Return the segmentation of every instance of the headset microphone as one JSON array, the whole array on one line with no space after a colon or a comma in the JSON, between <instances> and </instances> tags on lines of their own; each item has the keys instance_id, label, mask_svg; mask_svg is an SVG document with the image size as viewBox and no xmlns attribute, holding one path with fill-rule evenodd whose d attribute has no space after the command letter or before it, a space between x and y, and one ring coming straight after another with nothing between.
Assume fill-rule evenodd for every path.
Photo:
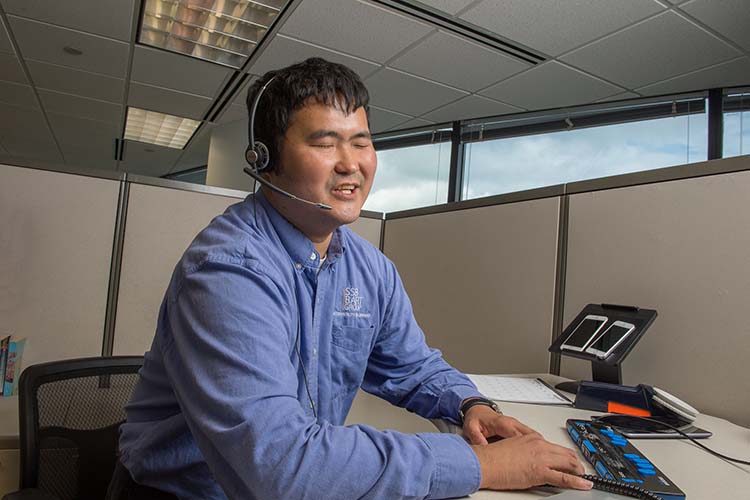
<instances>
[{"instance_id":1,"label":"headset microphone","mask_svg":"<svg viewBox=\"0 0 750 500\"><path fill-rule=\"evenodd\" d=\"M309 201L298 197L280 188L262 177L260 173L264 172L268 167L270 162L270 153L268 148L263 142L255 141L254 128L254 122L257 109L260 99L266 89L277 76L272 76L263 86L258 92L255 98L250 112L249 129L249 143L245 153L246 162L250 165L242 170L262 185L276 192L293 200L308 204L324 210L330 210L333 208L326 204Z\"/></svg>"}]
</instances>

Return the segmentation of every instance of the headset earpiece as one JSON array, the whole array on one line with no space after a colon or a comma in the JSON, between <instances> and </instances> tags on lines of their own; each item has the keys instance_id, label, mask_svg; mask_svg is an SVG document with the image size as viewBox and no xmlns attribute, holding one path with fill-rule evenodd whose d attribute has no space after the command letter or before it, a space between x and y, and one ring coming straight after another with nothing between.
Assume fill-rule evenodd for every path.
<instances>
[{"instance_id":1,"label":"headset earpiece","mask_svg":"<svg viewBox=\"0 0 750 500\"><path fill-rule=\"evenodd\" d=\"M268 168L270 161L270 154L268 148L263 142L255 141L253 145L249 145L246 150L245 155L246 160L257 173L260 173L264 171Z\"/></svg>"}]
</instances>

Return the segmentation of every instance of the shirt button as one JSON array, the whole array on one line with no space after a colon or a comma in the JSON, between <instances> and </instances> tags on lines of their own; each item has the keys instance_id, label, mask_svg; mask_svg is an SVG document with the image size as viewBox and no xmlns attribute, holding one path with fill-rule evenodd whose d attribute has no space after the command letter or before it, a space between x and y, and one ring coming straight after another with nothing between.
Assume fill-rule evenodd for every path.
<instances>
[{"instance_id":1,"label":"shirt button","mask_svg":"<svg viewBox=\"0 0 750 500\"><path fill-rule=\"evenodd\" d=\"M317 356L317 350L315 347L313 350L313 356Z\"/></svg>"},{"instance_id":2,"label":"shirt button","mask_svg":"<svg viewBox=\"0 0 750 500\"><path fill-rule=\"evenodd\" d=\"M316 256L315 253L312 253L310 256L310 260L316 260Z\"/></svg>"},{"instance_id":3,"label":"shirt button","mask_svg":"<svg viewBox=\"0 0 750 500\"><path fill-rule=\"evenodd\" d=\"M296 269L299 270L303 268L301 267L303 267L301 263L296 263L295 266Z\"/></svg>"}]
</instances>

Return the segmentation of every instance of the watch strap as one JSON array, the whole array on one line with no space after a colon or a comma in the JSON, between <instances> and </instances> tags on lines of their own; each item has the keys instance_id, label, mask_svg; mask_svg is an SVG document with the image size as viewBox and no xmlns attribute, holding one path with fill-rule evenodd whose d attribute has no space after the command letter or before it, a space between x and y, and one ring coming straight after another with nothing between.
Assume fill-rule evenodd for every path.
<instances>
[{"instance_id":1,"label":"watch strap","mask_svg":"<svg viewBox=\"0 0 750 500\"><path fill-rule=\"evenodd\" d=\"M482 406L487 406L491 408L496 412L501 414L501 413L496 403L491 400L484 398L480 398L479 397L470 399L462 404L459 410L459 415L462 425L465 418L466 412L472 407L481 405Z\"/></svg>"}]
</instances>

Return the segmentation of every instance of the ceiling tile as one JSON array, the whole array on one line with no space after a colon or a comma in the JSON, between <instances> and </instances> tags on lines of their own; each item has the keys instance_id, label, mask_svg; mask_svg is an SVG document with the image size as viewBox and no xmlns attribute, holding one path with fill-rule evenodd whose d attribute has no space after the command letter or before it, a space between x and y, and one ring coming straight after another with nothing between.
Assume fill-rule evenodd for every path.
<instances>
[{"instance_id":1,"label":"ceiling tile","mask_svg":"<svg viewBox=\"0 0 750 500\"><path fill-rule=\"evenodd\" d=\"M346 53L379 62L385 62L432 30L430 26L377 6L359 1L347 0L304 0L281 28L281 33Z\"/></svg>"},{"instance_id":2,"label":"ceiling tile","mask_svg":"<svg viewBox=\"0 0 750 500\"><path fill-rule=\"evenodd\" d=\"M122 106L104 101L95 100L58 92L43 90L38 91L41 100L46 111L69 115L118 125L122 119Z\"/></svg>"},{"instance_id":3,"label":"ceiling tile","mask_svg":"<svg viewBox=\"0 0 750 500\"><path fill-rule=\"evenodd\" d=\"M424 118L436 122L448 122L456 120L471 119L513 113L521 112L523 109L505 104L476 95L471 95L449 104L422 116Z\"/></svg>"},{"instance_id":4,"label":"ceiling tile","mask_svg":"<svg viewBox=\"0 0 750 500\"><path fill-rule=\"evenodd\" d=\"M594 102L604 102L617 101L635 98L641 97L637 94L632 92L624 92L611 96L601 99Z\"/></svg>"},{"instance_id":5,"label":"ceiling tile","mask_svg":"<svg viewBox=\"0 0 750 500\"><path fill-rule=\"evenodd\" d=\"M434 122L429 121L417 118L400 124L387 130L402 130L411 128L415 128L429 126L434 124Z\"/></svg>"},{"instance_id":6,"label":"ceiling tile","mask_svg":"<svg viewBox=\"0 0 750 500\"><path fill-rule=\"evenodd\" d=\"M389 69L383 69L366 80L366 84L371 96L371 102L376 106L411 115L416 116L455 100L461 97L467 93L397 71Z\"/></svg>"},{"instance_id":7,"label":"ceiling tile","mask_svg":"<svg viewBox=\"0 0 750 500\"><path fill-rule=\"evenodd\" d=\"M622 89L593 78L573 69L552 61L540 65L528 71L513 77L483 91L482 94L513 105L528 109L544 109L588 103L612 95L622 92Z\"/></svg>"},{"instance_id":8,"label":"ceiling tile","mask_svg":"<svg viewBox=\"0 0 750 500\"><path fill-rule=\"evenodd\" d=\"M130 86L128 101L128 105L141 108L193 119L197 120L201 120L213 100L200 96L133 82Z\"/></svg>"},{"instance_id":9,"label":"ceiling tile","mask_svg":"<svg viewBox=\"0 0 750 500\"><path fill-rule=\"evenodd\" d=\"M57 91L105 101L117 104L122 102L124 80L79 70L67 67L32 61L27 61L27 66L34 84L37 88Z\"/></svg>"},{"instance_id":10,"label":"ceiling tile","mask_svg":"<svg viewBox=\"0 0 750 500\"><path fill-rule=\"evenodd\" d=\"M375 106L370 106L369 111L369 120L370 130L372 134L382 132L407 121L411 120L413 117L379 108Z\"/></svg>"},{"instance_id":11,"label":"ceiling tile","mask_svg":"<svg viewBox=\"0 0 750 500\"><path fill-rule=\"evenodd\" d=\"M8 82L0 81L0 101L5 103L27 108L39 109L39 105L31 86Z\"/></svg>"},{"instance_id":12,"label":"ceiling tile","mask_svg":"<svg viewBox=\"0 0 750 500\"><path fill-rule=\"evenodd\" d=\"M49 112L48 117L56 138L66 158L75 158L79 160L86 158L93 162L99 162L106 163L114 159L115 139L120 136L120 126L113 124Z\"/></svg>"},{"instance_id":13,"label":"ceiling tile","mask_svg":"<svg viewBox=\"0 0 750 500\"><path fill-rule=\"evenodd\" d=\"M389 65L415 75L466 90L476 91L530 67L530 65L478 44L441 31L431 35Z\"/></svg>"},{"instance_id":14,"label":"ceiling tile","mask_svg":"<svg viewBox=\"0 0 750 500\"><path fill-rule=\"evenodd\" d=\"M673 12L668 12L566 55L562 60L606 79L623 85L629 88L639 87L685 73L739 56L739 52Z\"/></svg>"},{"instance_id":15,"label":"ceiling tile","mask_svg":"<svg viewBox=\"0 0 750 500\"><path fill-rule=\"evenodd\" d=\"M727 62L668 80L636 89L640 93L646 95L659 95L714 88L740 86L750 83L750 60L747 56L746 57Z\"/></svg>"},{"instance_id":16,"label":"ceiling tile","mask_svg":"<svg viewBox=\"0 0 750 500\"><path fill-rule=\"evenodd\" d=\"M14 50L11 43L6 29L1 19L0 21L0 52L8 53L13 54Z\"/></svg>"},{"instance_id":17,"label":"ceiling tile","mask_svg":"<svg viewBox=\"0 0 750 500\"><path fill-rule=\"evenodd\" d=\"M0 80L18 83L28 84L28 81L19 63L18 59L15 55L0 53Z\"/></svg>"},{"instance_id":18,"label":"ceiling tile","mask_svg":"<svg viewBox=\"0 0 750 500\"><path fill-rule=\"evenodd\" d=\"M132 80L142 83L208 97L214 97L223 81L233 71L222 66L183 55L172 53L167 51L140 46L136 46L133 57Z\"/></svg>"},{"instance_id":19,"label":"ceiling tile","mask_svg":"<svg viewBox=\"0 0 750 500\"><path fill-rule=\"evenodd\" d=\"M359 74L361 78L365 78L381 67L377 64L343 54L288 37L281 35L277 35L255 64L251 67L249 72L259 75L264 75L267 71L284 67L311 57L320 57L332 62L344 64Z\"/></svg>"},{"instance_id":20,"label":"ceiling tile","mask_svg":"<svg viewBox=\"0 0 750 500\"><path fill-rule=\"evenodd\" d=\"M14 157L62 162L62 158L52 135L41 111L37 109L24 108L0 103L0 114L3 118L0 122L0 141L8 152Z\"/></svg>"},{"instance_id":21,"label":"ceiling tile","mask_svg":"<svg viewBox=\"0 0 750 500\"><path fill-rule=\"evenodd\" d=\"M23 58L27 60L31 59L80 69L122 78L126 72L127 68L129 48L127 43L117 41L64 28L57 27L12 16L8 16L14 34ZM62 51L67 45L83 52L81 55L72 55Z\"/></svg>"},{"instance_id":22,"label":"ceiling tile","mask_svg":"<svg viewBox=\"0 0 750 500\"><path fill-rule=\"evenodd\" d=\"M7 13L29 18L121 40L129 42L133 15L133 0L79 0L71 1L49 0L2 0L2 5Z\"/></svg>"},{"instance_id":23,"label":"ceiling tile","mask_svg":"<svg viewBox=\"0 0 750 500\"><path fill-rule=\"evenodd\" d=\"M231 104L246 107L246 98L248 89L253 83L257 78L255 75L251 75L248 79L236 93L233 97Z\"/></svg>"},{"instance_id":24,"label":"ceiling tile","mask_svg":"<svg viewBox=\"0 0 750 500\"><path fill-rule=\"evenodd\" d=\"M230 104L224 111L220 118L215 122L218 124L223 124L241 120L248 121L248 113L246 107L243 105Z\"/></svg>"},{"instance_id":25,"label":"ceiling tile","mask_svg":"<svg viewBox=\"0 0 750 500\"><path fill-rule=\"evenodd\" d=\"M444 12L453 16L473 2L475 0L420 0L417 2L413 2L424 4L440 11Z\"/></svg>"},{"instance_id":26,"label":"ceiling tile","mask_svg":"<svg viewBox=\"0 0 750 500\"><path fill-rule=\"evenodd\" d=\"M125 143L123 158L119 165L120 169L130 173L155 177L160 177L168 173L181 154L182 150L144 143L136 141L126 140Z\"/></svg>"},{"instance_id":27,"label":"ceiling tile","mask_svg":"<svg viewBox=\"0 0 750 500\"><path fill-rule=\"evenodd\" d=\"M746 0L724 0L720 2L704 0L695 0L680 6L681 10L689 14L727 38L741 46L746 50L750 50L750 3Z\"/></svg>"},{"instance_id":28,"label":"ceiling tile","mask_svg":"<svg viewBox=\"0 0 750 500\"><path fill-rule=\"evenodd\" d=\"M577 0L573 2L569 0L506 0L499 2L492 0L486 0L462 14L460 18L482 27L503 37L520 43L553 56L558 55L663 10L665 8L653 0Z\"/></svg>"}]
</instances>

